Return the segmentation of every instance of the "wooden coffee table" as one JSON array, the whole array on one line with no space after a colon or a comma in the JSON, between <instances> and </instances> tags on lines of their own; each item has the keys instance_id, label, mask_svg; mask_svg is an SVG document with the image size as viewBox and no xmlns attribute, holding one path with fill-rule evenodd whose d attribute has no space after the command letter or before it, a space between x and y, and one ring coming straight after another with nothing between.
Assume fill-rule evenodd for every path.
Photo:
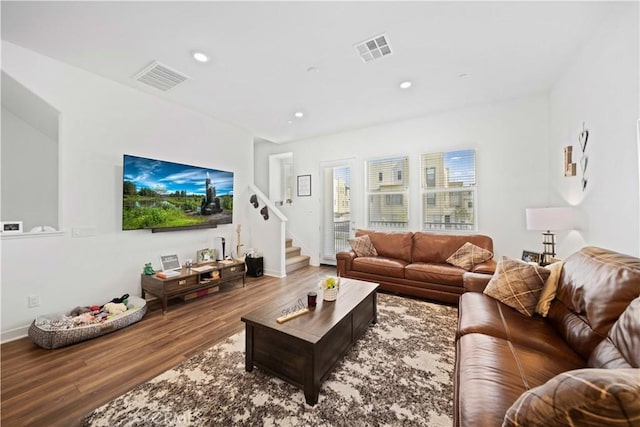
<instances>
[{"instance_id":1,"label":"wooden coffee table","mask_svg":"<svg viewBox=\"0 0 640 427\"><path fill-rule=\"evenodd\" d=\"M336 365L368 327L377 321L377 304L376 291L378 284L356 280L342 278L337 300L330 302L322 300L322 293L318 290L317 307L308 313L279 324L276 319L283 315L283 311L292 306L300 299L307 305L307 291L317 291L317 283L310 283L308 287L295 288L289 296L274 301L240 318L246 325L246 371L252 372L254 365L303 390L308 404L313 405L317 403L321 383L325 380Z\"/></svg>"}]
</instances>

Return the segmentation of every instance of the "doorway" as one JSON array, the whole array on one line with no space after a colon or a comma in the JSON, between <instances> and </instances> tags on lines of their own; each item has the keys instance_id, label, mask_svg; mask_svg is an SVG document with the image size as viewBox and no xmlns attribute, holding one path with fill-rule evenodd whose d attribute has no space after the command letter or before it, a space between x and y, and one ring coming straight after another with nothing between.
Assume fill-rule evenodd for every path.
<instances>
[{"instance_id":1,"label":"doorway","mask_svg":"<svg viewBox=\"0 0 640 427\"><path fill-rule=\"evenodd\" d=\"M321 263L332 265L336 265L336 253L351 249L348 240L352 235L351 200L351 176L352 164L348 161L326 163L320 167L323 187L322 204L322 228L321 232L322 238Z\"/></svg>"}]
</instances>

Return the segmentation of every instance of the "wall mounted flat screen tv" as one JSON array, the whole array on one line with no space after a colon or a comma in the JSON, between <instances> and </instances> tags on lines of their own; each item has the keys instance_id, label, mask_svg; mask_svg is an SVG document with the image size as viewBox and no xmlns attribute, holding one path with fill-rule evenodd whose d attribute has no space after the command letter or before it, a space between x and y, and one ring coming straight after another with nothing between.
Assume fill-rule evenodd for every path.
<instances>
[{"instance_id":1,"label":"wall mounted flat screen tv","mask_svg":"<svg viewBox=\"0 0 640 427\"><path fill-rule=\"evenodd\" d=\"M149 229L156 231L164 231L194 228L206 228L215 227L219 224L232 224L233 202L233 172L219 170L134 156L125 154L123 162L123 197L122 230Z\"/></svg>"}]
</instances>

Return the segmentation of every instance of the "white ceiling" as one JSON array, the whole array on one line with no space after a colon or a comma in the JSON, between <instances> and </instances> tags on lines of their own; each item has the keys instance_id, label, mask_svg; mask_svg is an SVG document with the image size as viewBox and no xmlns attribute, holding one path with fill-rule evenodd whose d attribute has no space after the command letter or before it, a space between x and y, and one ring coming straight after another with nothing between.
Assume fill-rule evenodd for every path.
<instances>
[{"instance_id":1,"label":"white ceiling","mask_svg":"<svg viewBox=\"0 0 640 427\"><path fill-rule=\"evenodd\" d=\"M2 2L2 39L250 130L257 138L285 142L477 104L512 98L547 90L597 28L620 5L610 2L199 2ZM165 93L132 80L136 72L156 60L191 77L191 79ZM388 38L394 54L364 64L352 46L383 32ZM207 64L196 63L189 54L194 49L202 50L212 58ZM405 79L414 82L410 90L400 90L398 84ZM306 113L302 120L292 117L297 110ZM308 72L308 67L315 67L320 71Z\"/></svg>"}]
</instances>

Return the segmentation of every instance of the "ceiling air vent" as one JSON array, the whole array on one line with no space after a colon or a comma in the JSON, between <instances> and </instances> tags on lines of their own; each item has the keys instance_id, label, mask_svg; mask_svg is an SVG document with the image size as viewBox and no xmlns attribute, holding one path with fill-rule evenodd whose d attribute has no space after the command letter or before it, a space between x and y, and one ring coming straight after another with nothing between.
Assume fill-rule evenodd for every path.
<instances>
[{"instance_id":1,"label":"ceiling air vent","mask_svg":"<svg viewBox=\"0 0 640 427\"><path fill-rule=\"evenodd\" d=\"M158 62L154 61L138 73L133 78L136 80L151 86L162 91L166 91L174 87L188 79L189 77Z\"/></svg>"},{"instance_id":2,"label":"ceiling air vent","mask_svg":"<svg viewBox=\"0 0 640 427\"><path fill-rule=\"evenodd\" d=\"M386 34L382 34L357 44L354 46L364 63L381 58L392 53Z\"/></svg>"}]
</instances>

